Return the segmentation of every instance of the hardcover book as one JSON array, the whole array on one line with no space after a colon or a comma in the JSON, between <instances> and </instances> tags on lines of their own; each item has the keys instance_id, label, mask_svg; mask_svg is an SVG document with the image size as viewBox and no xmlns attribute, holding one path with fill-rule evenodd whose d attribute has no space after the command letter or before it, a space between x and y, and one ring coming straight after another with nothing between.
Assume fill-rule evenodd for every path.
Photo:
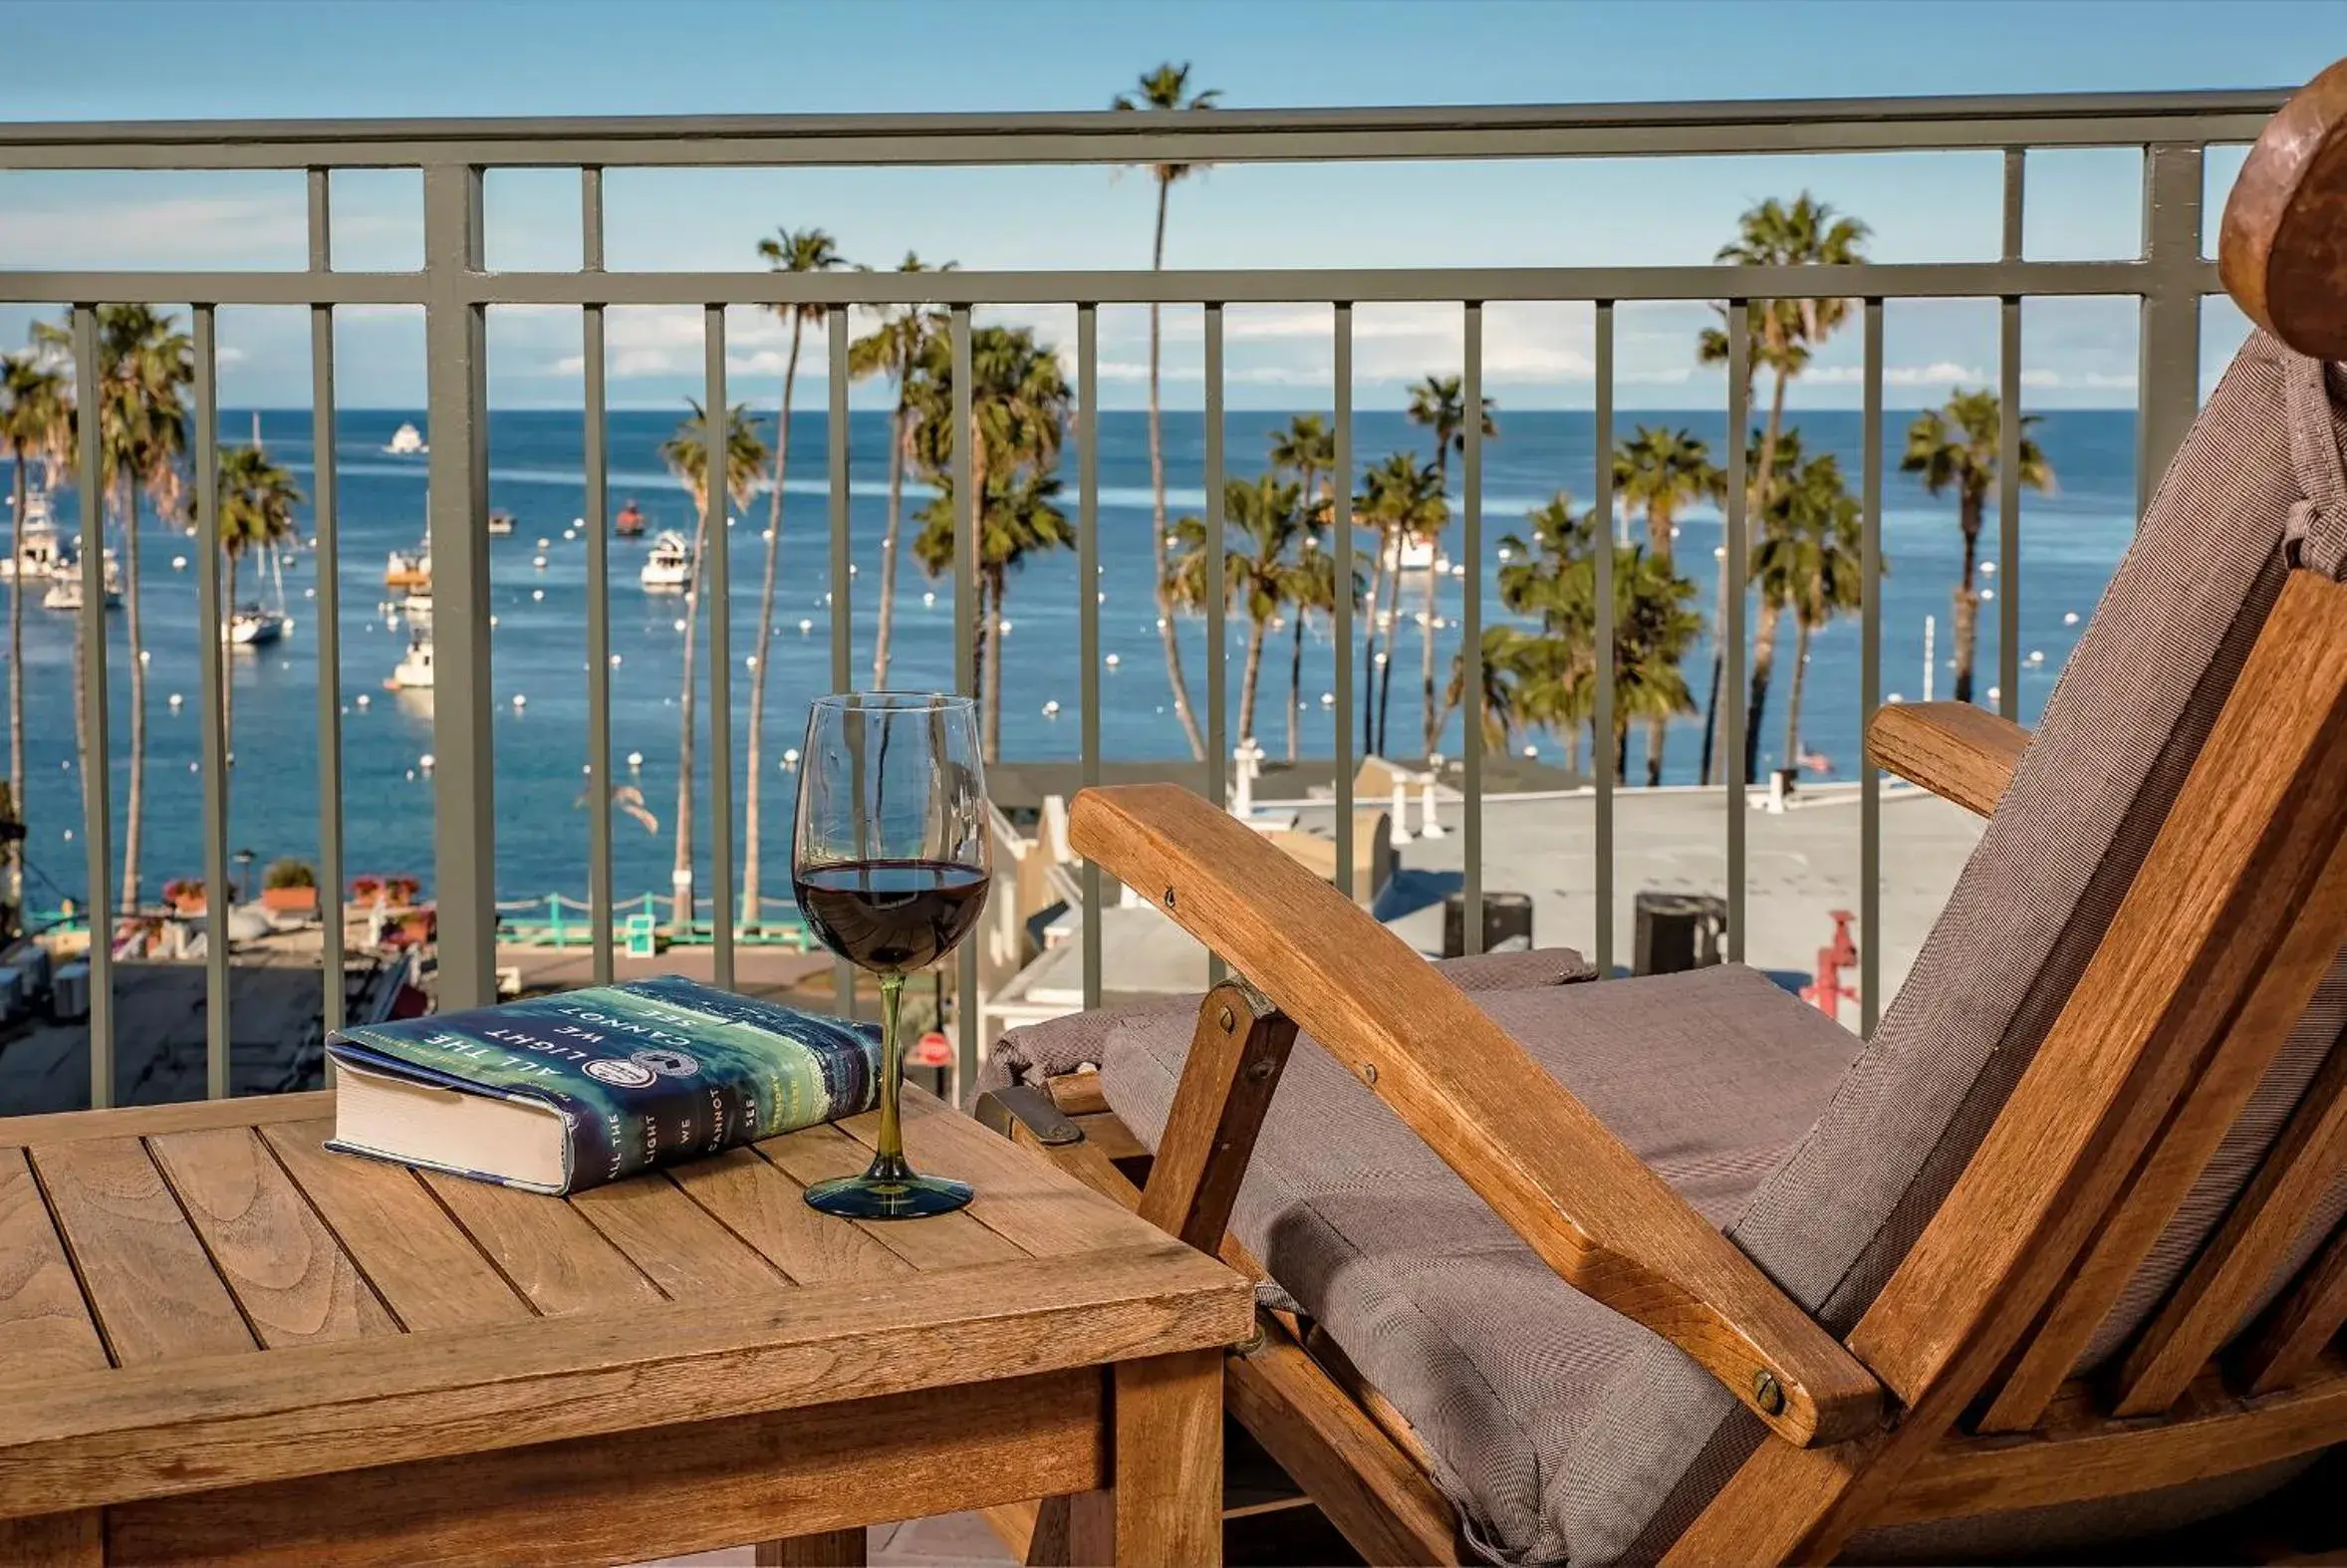
<instances>
[{"instance_id":1,"label":"hardcover book","mask_svg":"<svg viewBox=\"0 0 2347 1568\"><path fill-rule=\"evenodd\" d=\"M665 976L524 999L506 1005L339 1030L326 1045L338 1071L336 1133L327 1147L547 1193L566 1193L870 1109L876 1103L881 1051L877 1030Z\"/></svg>"}]
</instances>

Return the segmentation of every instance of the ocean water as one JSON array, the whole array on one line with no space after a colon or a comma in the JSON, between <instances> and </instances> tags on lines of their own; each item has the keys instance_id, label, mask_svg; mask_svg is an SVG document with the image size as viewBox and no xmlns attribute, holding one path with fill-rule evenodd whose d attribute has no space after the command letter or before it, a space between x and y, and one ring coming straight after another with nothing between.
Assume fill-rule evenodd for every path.
<instances>
[{"instance_id":1,"label":"ocean water","mask_svg":"<svg viewBox=\"0 0 2347 1568\"><path fill-rule=\"evenodd\" d=\"M496 410L489 419L490 504L517 517L516 533L491 540L498 896L515 904L587 891L585 543L561 538L583 511L582 420L577 412ZM350 410L340 414L345 836L348 871L431 875L430 697L384 689L407 640L382 581L388 552L416 545L423 528L427 459L387 454L391 432L420 410ZM646 595L636 577L653 532L690 528L689 502L656 455L676 415L634 409L609 416L612 506L634 497L649 515L647 539L611 545L612 739L616 781L640 787L657 832L622 814L614 822L618 895L667 894L677 785L680 598ZM2048 411L2035 431L2059 477L2054 495L2024 494L2018 583L2021 719L2033 719L2132 533L2135 489L2131 410ZM269 650L235 653L229 844L259 861L316 855L320 766L314 557L300 551L284 581L294 635ZM1104 754L1115 759L1184 756L1158 640L1149 555L1150 497L1146 415L1134 410L1101 414L1102 651ZM800 740L808 698L831 687L825 415L793 418L762 757L765 889L787 895L791 775L780 760ZM147 519L141 542L149 722L140 877L150 899L165 879L201 874L194 542ZM26 600L24 629L29 902L81 895L86 874L72 690L73 620ZM1080 754L1077 562L1073 551L1038 558L1012 577L1005 608L1002 749L1009 758L1073 758ZM1938 619L1936 695L1951 693L1951 595L1961 555L1955 506L1894 471L1885 476L1884 692L1922 696L1926 617ZM1496 542L1561 486L1586 500L1595 485L1589 413L1500 410L1501 435L1484 446L1484 616L1499 623ZM854 681L869 682L886 513L887 413L861 410L850 416ZM1846 779L1860 763L1860 625L1854 615L1815 637L1803 707L1802 744ZM909 550L900 577L892 685L944 686L952 680L951 582L926 579ZM737 812L768 496L757 495L730 530ZM1307 635L1297 723L1303 756L1332 754L1334 650L1317 622ZM130 775L126 615L110 616L111 743L118 865ZM1194 410L1165 414L1171 510L1201 509L1204 427ZM1390 722L1397 754L1421 750L1420 630L1412 619L1401 639ZM1286 754L1287 632L1267 652L1255 729L1269 754ZM1703 511L1683 518L1678 553L1710 617L1720 519ZM1854 410L1794 415L1809 451L1836 451L1855 486L1863 430ZM1354 454L1364 468L1394 449L1427 450L1427 434L1394 411L1357 414ZM313 455L307 410L263 410L264 442L311 489ZM1226 471L1252 475L1283 412L1227 413ZM700 892L707 894L706 617L696 640L704 731L697 744ZM1793 632L1786 624L1761 741L1768 766L1780 756ZM1677 720L1666 743L1666 783L1695 780L1703 721ZM1438 583L1437 685L1447 682L1464 580ZM1686 426L1720 450L1719 411L1622 412L1618 434L1642 422ZM1984 605L1977 666L1982 697L1996 675L1998 607ZM1192 696L1205 696L1203 620L1180 625ZM1233 738L1247 623L1234 612L1227 628ZM1996 595L2014 590L2014 564L1998 559L1993 502L1983 549ZM1887 413L1885 448L1894 465L1912 410ZM1687 665L1698 703L1709 675L1707 642ZM249 438L251 412L225 411L223 440ZM52 498L67 536L79 515L69 489ZM925 492L908 485L907 543ZM1537 736L1542 757L1562 761L1562 738ZM1644 779L1642 736L1633 740L1630 777ZM1062 469L1075 515L1074 449ZM1406 584L1403 612L1414 619L1420 591ZM1458 750L1456 716L1441 746Z\"/></svg>"}]
</instances>

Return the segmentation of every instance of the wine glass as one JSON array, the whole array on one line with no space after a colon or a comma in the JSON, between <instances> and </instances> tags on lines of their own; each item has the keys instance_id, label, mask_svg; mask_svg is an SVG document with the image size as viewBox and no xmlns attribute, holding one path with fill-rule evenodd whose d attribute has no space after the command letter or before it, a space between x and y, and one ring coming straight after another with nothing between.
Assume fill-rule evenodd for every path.
<instances>
[{"instance_id":1,"label":"wine glass","mask_svg":"<svg viewBox=\"0 0 2347 1568\"><path fill-rule=\"evenodd\" d=\"M793 866L794 891L802 916L823 945L880 978L884 1030L877 1154L864 1174L816 1182L805 1192L808 1203L823 1212L866 1219L916 1217L953 1211L969 1202L973 1189L965 1182L913 1173L904 1156L900 1116L901 1053L900 1000L906 977L944 956L970 931L983 908L990 881L987 805L973 700L957 695L883 691L833 694L814 701L802 752Z\"/></svg>"}]
</instances>

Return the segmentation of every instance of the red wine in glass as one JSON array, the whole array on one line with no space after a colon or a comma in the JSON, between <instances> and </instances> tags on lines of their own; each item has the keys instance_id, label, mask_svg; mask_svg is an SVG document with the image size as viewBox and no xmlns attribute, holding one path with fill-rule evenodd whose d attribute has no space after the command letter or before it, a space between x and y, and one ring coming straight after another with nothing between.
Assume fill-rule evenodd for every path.
<instances>
[{"instance_id":1,"label":"red wine in glass","mask_svg":"<svg viewBox=\"0 0 2347 1568\"><path fill-rule=\"evenodd\" d=\"M843 862L805 869L794 875L796 901L810 928L825 946L870 972L900 974L924 968L956 946L981 914L990 879L986 870L948 862L913 859Z\"/></svg>"}]
</instances>

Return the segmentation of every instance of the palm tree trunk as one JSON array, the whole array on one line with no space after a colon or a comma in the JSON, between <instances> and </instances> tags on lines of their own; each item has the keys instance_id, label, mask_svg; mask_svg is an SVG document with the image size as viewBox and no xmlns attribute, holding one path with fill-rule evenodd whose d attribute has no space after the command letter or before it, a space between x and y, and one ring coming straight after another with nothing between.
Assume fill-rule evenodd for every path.
<instances>
[{"instance_id":1,"label":"palm tree trunk","mask_svg":"<svg viewBox=\"0 0 2347 1568\"><path fill-rule=\"evenodd\" d=\"M1151 304L1147 413L1153 496L1152 544L1160 631L1174 707L1194 759L1203 761L1206 756L1205 740L1192 710L1182 668L1177 628L1168 574L1168 506L1161 403L1161 362L1162 340L1161 306ZM1170 183L1160 177L1153 247L1153 272L1163 270Z\"/></svg>"},{"instance_id":2,"label":"palm tree trunk","mask_svg":"<svg viewBox=\"0 0 2347 1568\"><path fill-rule=\"evenodd\" d=\"M233 652L233 619L237 598L237 554L233 551L224 551L226 603L220 626L221 640L223 754L233 762L233 669L229 661Z\"/></svg>"},{"instance_id":3,"label":"palm tree trunk","mask_svg":"<svg viewBox=\"0 0 2347 1568\"><path fill-rule=\"evenodd\" d=\"M1304 640L1305 614L1299 606L1293 636L1286 723L1286 759L1291 763L1299 761L1299 738L1300 678Z\"/></svg>"},{"instance_id":4,"label":"palm tree trunk","mask_svg":"<svg viewBox=\"0 0 2347 1568\"><path fill-rule=\"evenodd\" d=\"M1650 504L1647 517L1650 547L1657 561L1669 571L1674 563L1673 518L1665 507ZM1651 788L1661 785L1669 720L1666 713L1656 713L1648 719L1646 746L1646 784ZM1626 734L1625 730L1624 767L1617 769L1617 781L1626 778Z\"/></svg>"},{"instance_id":5,"label":"palm tree trunk","mask_svg":"<svg viewBox=\"0 0 2347 1568\"><path fill-rule=\"evenodd\" d=\"M1717 585L1711 631L1712 648L1705 707L1705 720L1700 765L1700 782L1707 787L1716 780L1715 765L1719 737L1717 721L1719 697L1723 678L1724 649L1727 625L1728 565L1723 542L1717 564Z\"/></svg>"},{"instance_id":6,"label":"palm tree trunk","mask_svg":"<svg viewBox=\"0 0 2347 1568\"><path fill-rule=\"evenodd\" d=\"M1720 557L1719 584L1714 623L1714 644L1706 711L1701 781L1707 785L1714 781L1713 766L1718 736L1718 706L1722 681L1728 583L1727 559ZM1758 464L1747 488L1747 497L1766 494L1781 433L1788 378L1786 371L1776 370L1769 416L1764 429ZM1749 783L1756 764L1757 741L1751 729L1747 727L1744 769ZM1730 431L1727 438L1740 443L1745 437L1743 431ZM1747 522L1754 509L1747 500ZM1723 766L1719 773L1723 779L1729 770ZM1723 515L1722 524L1723 547L1725 531Z\"/></svg>"},{"instance_id":7,"label":"palm tree trunk","mask_svg":"<svg viewBox=\"0 0 2347 1568\"><path fill-rule=\"evenodd\" d=\"M1374 753L1376 732L1374 719L1378 669L1377 656L1380 641L1377 618L1382 600L1386 575L1385 560L1386 529L1380 525L1373 546L1373 564L1364 622L1364 659L1360 743L1364 750Z\"/></svg>"},{"instance_id":8,"label":"palm tree trunk","mask_svg":"<svg viewBox=\"0 0 2347 1568\"><path fill-rule=\"evenodd\" d=\"M1431 756L1443 721L1436 711L1434 637L1434 624L1439 574L1430 569L1423 595L1425 620L1422 624L1422 675L1425 733L1423 751Z\"/></svg>"},{"instance_id":9,"label":"palm tree trunk","mask_svg":"<svg viewBox=\"0 0 2347 1568\"><path fill-rule=\"evenodd\" d=\"M30 819L25 770L25 746L22 619L24 559L22 547L22 522L28 503L28 483L25 457L21 448L17 451L14 466L14 502L11 527L11 554L13 565L10 599L9 708L10 718L8 764L10 785L15 795L16 814L20 825Z\"/></svg>"},{"instance_id":10,"label":"palm tree trunk","mask_svg":"<svg viewBox=\"0 0 2347 1568\"><path fill-rule=\"evenodd\" d=\"M1394 571L1385 574L1385 666L1370 673L1378 685L1378 744L1370 747L1380 756L1385 756L1385 726L1394 709L1394 653L1402 644L1402 531L1394 531Z\"/></svg>"},{"instance_id":11,"label":"palm tree trunk","mask_svg":"<svg viewBox=\"0 0 2347 1568\"><path fill-rule=\"evenodd\" d=\"M680 709L679 767L672 884L671 922L676 940L688 939L694 905L692 889L693 849L694 720L697 671L693 654L702 582L701 574L708 529L709 501L702 500L694 538L691 574L686 593Z\"/></svg>"},{"instance_id":12,"label":"palm tree trunk","mask_svg":"<svg viewBox=\"0 0 2347 1568\"><path fill-rule=\"evenodd\" d=\"M892 418L887 521L881 564L880 598L876 628L874 689L884 689L887 684L892 641L898 558L900 551L903 483L909 434L900 379L900 397Z\"/></svg>"},{"instance_id":13,"label":"palm tree trunk","mask_svg":"<svg viewBox=\"0 0 2347 1568\"><path fill-rule=\"evenodd\" d=\"M979 631L979 656L982 699L982 737L984 761L999 761L1003 661L1000 650L1000 626L1006 575L1002 567L987 567L981 577L980 596L983 619Z\"/></svg>"},{"instance_id":14,"label":"palm tree trunk","mask_svg":"<svg viewBox=\"0 0 2347 1568\"><path fill-rule=\"evenodd\" d=\"M1787 699L1785 742L1783 756L1785 766L1795 768L1800 766L1801 751L1799 729L1806 670L1812 628L1807 618L1797 615L1793 664Z\"/></svg>"},{"instance_id":15,"label":"palm tree trunk","mask_svg":"<svg viewBox=\"0 0 2347 1568\"><path fill-rule=\"evenodd\" d=\"M790 435L790 420L803 326L795 312L775 447L775 464L757 625L753 648L745 757L743 876L740 907L745 924L756 929L761 923L761 822L763 714L767 680ZM833 606L833 616L848 615L848 606ZM845 366L833 367L833 374L845 375Z\"/></svg>"},{"instance_id":16,"label":"palm tree trunk","mask_svg":"<svg viewBox=\"0 0 2347 1568\"><path fill-rule=\"evenodd\" d=\"M1242 740L1253 737L1258 682L1267 628L1260 619L1252 621L1242 681L1239 733Z\"/></svg>"},{"instance_id":17,"label":"palm tree trunk","mask_svg":"<svg viewBox=\"0 0 2347 1568\"><path fill-rule=\"evenodd\" d=\"M1973 697L1979 596L1976 588L1977 546L1982 524L1983 498L1967 493L1960 498L1959 520L1962 538L1961 576L1955 596L1954 613L1955 672L1954 701L1969 703Z\"/></svg>"},{"instance_id":18,"label":"palm tree trunk","mask_svg":"<svg viewBox=\"0 0 2347 1568\"><path fill-rule=\"evenodd\" d=\"M1760 753L1759 732L1763 721L1767 692L1771 677L1778 629L1781 617L1781 602L1764 598L1759 608L1751 668L1742 772L1744 784L1756 783Z\"/></svg>"},{"instance_id":19,"label":"palm tree trunk","mask_svg":"<svg viewBox=\"0 0 2347 1568\"><path fill-rule=\"evenodd\" d=\"M139 882L139 854L143 809L143 769L146 735L146 670L140 655L142 648L139 582L139 557L137 489L133 485L130 489L124 555L124 591L126 595L130 697L130 772L127 791L121 909L127 913L136 911Z\"/></svg>"}]
</instances>

